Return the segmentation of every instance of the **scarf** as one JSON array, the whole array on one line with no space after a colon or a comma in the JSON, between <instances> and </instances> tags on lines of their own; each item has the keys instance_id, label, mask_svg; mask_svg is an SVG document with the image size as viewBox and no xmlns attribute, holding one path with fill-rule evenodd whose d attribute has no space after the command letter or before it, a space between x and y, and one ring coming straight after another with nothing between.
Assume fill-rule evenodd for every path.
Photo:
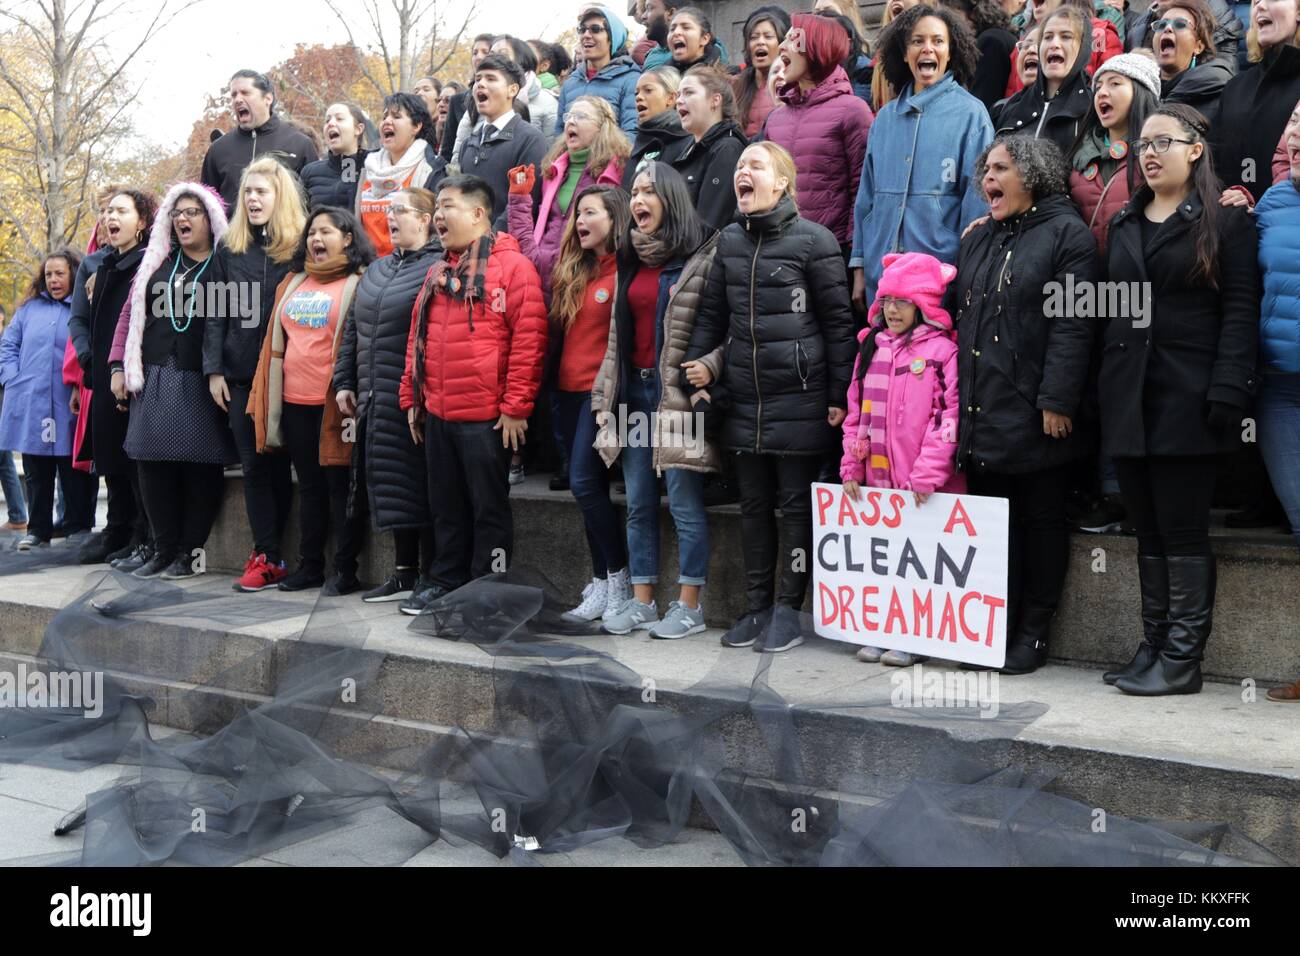
<instances>
[{"instance_id":1,"label":"scarf","mask_svg":"<svg viewBox=\"0 0 1300 956\"><path fill-rule=\"evenodd\" d=\"M663 241L655 236L645 234L638 229L633 228L630 233L631 241L637 256L644 265L653 268L657 268L661 266L668 260L671 250L666 248Z\"/></svg>"},{"instance_id":2,"label":"scarf","mask_svg":"<svg viewBox=\"0 0 1300 956\"><path fill-rule=\"evenodd\" d=\"M866 447L857 453L866 460L868 484L875 487L892 487L886 435L888 421L887 406L888 385L893 371L893 340L882 333L876 338L877 346L861 385L861 416L866 421L867 433Z\"/></svg>"},{"instance_id":3,"label":"scarf","mask_svg":"<svg viewBox=\"0 0 1300 956\"><path fill-rule=\"evenodd\" d=\"M339 253L321 262L306 260L304 266L304 271L318 282L329 283L344 277L351 271L348 256L344 253Z\"/></svg>"},{"instance_id":4,"label":"scarf","mask_svg":"<svg viewBox=\"0 0 1300 956\"><path fill-rule=\"evenodd\" d=\"M415 303L416 324L412 373L413 390L417 403L422 401L427 330L427 305L433 295L444 294L456 301L465 301L470 332L474 331L473 310L476 302L482 302L485 297L485 274L494 243L494 234L488 233L476 240L459 258L454 267L450 265L445 255L439 257L428 272Z\"/></svg>"},{"instance_id":5,"label":"scarf","mask_svg":"<svg viewBox=\"0 0 1300 956\"><path fill-rule=\"evenodd\" d=\"M362 178L369 181L365 193L367 197L373 199L383 199L391 193L402 189L414 170L416 175L411 180L411 185L423 187L432 171L426 161L426 140L416 139L396 163L387 160L387 152L381 148L366 156ZM423 176L417 169L424 164Z\"/></svg>"}]
</instances>

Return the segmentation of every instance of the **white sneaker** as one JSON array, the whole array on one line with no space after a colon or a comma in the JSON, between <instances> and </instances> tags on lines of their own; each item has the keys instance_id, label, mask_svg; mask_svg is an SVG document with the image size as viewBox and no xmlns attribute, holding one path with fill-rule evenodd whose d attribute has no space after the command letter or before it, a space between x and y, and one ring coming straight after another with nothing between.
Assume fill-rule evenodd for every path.
<instances>
[{"instance_id":1,"label":"white sneaker","mask_svg":"<svg viewBox=\"0 0 1300 956\"><path fill-rule=\"evenodd\" d=\"M629 578L629 569L625 569L609 574L607 581L606 603L601 618L607 621L621 610L624 604L633 597L633 590Z\"/></svg>"},{"instance_id":2,"label":"white sneaker","mask_svg":"<svg viewBox=\"0 0 1300 956\"><path fill-rule=\"evenodd\" d=\"M566 613L565 617L581 621L594 621L601 618L606 611L607 605L608 580L594 577L591 582L585 587L582 593L583 600L578 606Z\"/></svg>"}]
</instances>

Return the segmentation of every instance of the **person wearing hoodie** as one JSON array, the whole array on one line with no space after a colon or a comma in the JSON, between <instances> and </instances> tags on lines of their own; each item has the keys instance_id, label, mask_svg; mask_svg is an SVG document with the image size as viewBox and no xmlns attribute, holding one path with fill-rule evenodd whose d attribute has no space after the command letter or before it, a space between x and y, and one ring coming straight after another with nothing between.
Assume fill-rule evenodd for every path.
<instances>
[{"instance_id":1,"label":"person wearing hoodie","mask_svg":"<svg viewBox=\"0 0 1300 956\"><path fill-rule=\"evenodd\" d=\"M525 41L509 35L500 35L493 42L491 52L511 60L524 72L523 80L518 97L528 108L529 122L541 132L548 142L555 137L558 100L555 94L543 86L537 73L538 65L536 55Z\"/></svg>"},{"instance_id":2,"label":"person wearing hoodie","mask_svg":"<svg viewBox=\"0 0 1300 956\"><path fill-rule=\"evenodd\" d=\"M667 47L669 25L678 8L664 0L645 0L642 6L639 21L646 30L645 36L634 45L631 55L634 61L646 72L671 63L672 57Z\"/></svg>"},{"instance_id":3,"label":"person wearing hoodie","mask_svg":"<svg viewBox=\"0 0 1300 956\"><path fill-rule=\"evenodd\" d=\"M876 63L898 94L876 116L867 145L853 211L853 229L849 263L852 275L853 299L863 314L874 296L884 254L901 251L925 252L944 262L955 263L962 229L988 211L972 174L975 159L993 138L986 107L961 86L974 74L978 52L969 30L956 14L946 8L919 5L903 11L879 37Z\"/></svg>"},{"instance_id":4,"label":"person wearing hoodie","mask_svg":"<svg viewBox=\"0 0 1300 956\"><path fill-rule=\"evenodd\" d=\"M715 39L710 22L699 8L685 5L677 10L669 25L668 45L672 65L684 74L697 65L709 66L725 72L730 70Z\"/></svg>"},{"instance_id":5,"label":"person wearing hoodie","mask_svg":"<svg viewBox=\"0 0 1300 956\"><path fill-rule=\"evenodd\" d=\"M683 129L692 135L695 140L672 166L683 175L699 215L712 230L720 230L731 222L736 208L736 194L728 185L738 158L748 143L735 119L735 100L730 78L709 66L695 66L684 76L678 91L677 108Z\"/></svg>"},{"instance_id":6,"label":"person wearing hoodie","mask_svg":"<svg viewBox=\"0 0 1300 956\"><path fill-rule=\"evenodd\" d=\"M854 356L853 320L848 283L837 240L828 229L800 216L796 205L797 175L792 156L775 143L761 142L745 148L732 176L739 215L719 235L715 262L698 308L684 367L691 385L706 390L718 382L727 406L719 444L735 456L742 519L741 531L746 577L746 613L722 639L724 646L778 653L803 643L797 613L804 601L809 575L799 556L809 554L812 542L811 483L818 479L824 460L839 443ZM702 359L723 345L720 371ZM786 545L779 549L776 512L779 506Z\"/></svg>"},{"instance_id":7,"label":"person wearing hoodie","mask_svg":"<svg viewBox=\"0 0 1300 956\"><path fill-rule=\"evenodd\" d=\"M858 334L859 350L848 394L839 473L846 495L856 502L861 498L860 485L911 491L918 507L933 493L963 493L966 489L964 476L956 473L957 423L959 414L958 361L951 316L941 305L945 289L956 274L956 268L923 253L886 254L876 298L868 314L868 326ZM917 654L866 646L856 652L858 661L906 667L916 662Z\"/></svg>"},{"instance_id":8,"label":"person wearing hoodie","mask_svg":"<svg viewBox=\"0 0 1300 956\"><path fill-rule=\"evenodd\" d=\"M651 162L657 160L671 166L690 148L695 138L683 129L676 106L681 77L673 66L660 66L647 71L638 79L636 100L639 122L631 153L625 166L622 185L629 190L638 172Z\"/></svg>"},{"instance_id":9,"label":"person wearing hoodie","mask_svg":"<svg viewBox=\"0 0 1300 956\"><path fill-rule=\"evenodd\" d=\"M1026 8L1033 13L1025 30L1025 35L1044 24L1051 13L1062 6L1074 6L1090 27L1090 55L1085 65L1086 74L1091 77L1099 66L1109 58L1124 52L1124 42L1114 21L1100 15L1092 0L1037 0ZM1021 46L1012 51L1012 66L1005 95L1009 98L1024 88L1017 69Z\"/></svg>"},{"instance_id":10,"label":"person wearing hoodie","mask_svg":"<svg viewBox=\"0 0 1300 956\"><path fill-rule=\"evenodd\" d=\"M355 544L364 540L367 515L378 531L393 533L395 570L384 582L362 595L364 603L402 602L429 585L426 570L434 554L423 455L411 437L398 402L398 390L405 361L412 309L425 275L442 247L432 230L435 196L414 186L396 195L388 210L394 253L375 260L364 272L344 325L332 379L339 414L355 423L351 480L343 517L352 527L347 536Z\"/></svg>"},{"instance_id":11,"label":"person wearing hoodie","mask_svg":"<svg viewBox=\"0 0 1300 956\"><path fill-rule=\"evenodd\" d=\"M132 574L138 578L187 579L205 570L201 555L223 499L224 466L239 459L224 412L212 401L201 366L206 317L226 314L232 305L215 248L227 229L226 216L217 192L197 183L181 182L170 187L158 210L159 227L153 230L129 298L120 315L109 359L112 395L132 408L124 449L138 465L142 504L153 532L153 552Z\"/></svg>"},{"instance_id":12,"label":"person wearing hoodie","mask_svg":"<svg viewBox=\"0 0 1300 956\"><path fill-rule=\"evenodd\" d=\"M355 204L354 211L376 255L385 256L393 251L387 213L392 197L402 190L413 187L434 189L446 172L446 165L437 153L434 141L435 125L422 97L412 93L399 92L384 98L380 127L380 148L366 156Z\"/></svg>"},{"instance_id":13,"label":"person wearing hoodie","mask_svg":"<svg viewBox=\"0 0 1300 956\"><path fill-rule=\"evenodd\" d=\"M1233 70L1235 74L1239 47L1243 43L1245 28L1228 0L1207 0L1213 19L1210 25L1213 46L1218 56L1234 64ZM1126 41L1127 49L1155 48L1156 32L1154 25L1156 20L1166 18L1171 5L1154 2L1140 18L1130 26Z\"/></svg>"},{"instance_id":14,"label":"person wearing hoodie","mask_svg":"<svg viewBox=\"0 0 1300 956\"><path fill-rule=\"evenodd\" d=\"M627 30L619 16L606 6L590 5L580 12L578 30L580 46L584 59L563 84L558 102L555 135L561 135L568 110L583 95L597 95L607 100L619 118L619 125L630 138L635 134L638 120L635 104L635 87L641 69L627 53Z\"/></svg>"},{"instance_id":15,"label":"person wearing hoodie","mask_svg":"<svg viewBox=\"0 0 1300 956\"><path fill-rule=\"evenodd\" d=\"M353 209L358 185L369 151L363 148L366 126L366 117L360 107L350 103L339 102L329 106L325 114L324 135L329 155L304 167L301 174L302 183L307 192L309 208L328 205Z\"/></svg>"},{"instance_id":16,"label":"person wearing hoodie","mask_svg":"<svg viewBox=\"0 0 1300 956\"><path fill-rule=\"evenodd\" d=\"M1212 38L1214 26L1213 14L1204 0L1181 0L1176 5L1165 8L1163 15L1152 24L1152 40L1161 77L1161 101L1165 103L1184 103L1199 111L1210 123L1212 130L1217 125L1220 99L1224 88L1236 71L1236 62L1218 54Z\"/></svg>"},{"instance_id":17,"label":"person wearing hoodie","mask_svg":"<svg viewBox=\"0 0 1300 956\"><path fill-rule=\"evenodd\" d=\"M1039 39L1039 71L1033 86L1020 90L1001 107L993 118L993 125L998 135L1022 132L1051 139L1063 154L1067 154L1076 140L1091 105L1091 87L1087 70L1091 56L1091 29L1086 17L1077 7L1067 5L1056 8L1044 18Z\"/></svg>"},{"instance_id":18,"label":"person wearing hoodie","mask_svg":"<svg viewBox=\"0 0 1300 956\"><path fill-rule=\"evenodd\" d=\"M247 411L258 360L274 306L276 289L288 272L306 216L299 188L288 170L269 157L247 167L241 184L240 195L228 228L218 245L218 267L227 280L241 289L241 307L236 314L206 316L204 326L203 369L213 401L227 414L242 469L244 502L255 545L233 589L244 593L274 587L287 574L281 554L281 540L292 502L292 480L287 455L258 453L255 429Z\"/></svg>"},{"instance_id":19,"label":"person wearing hoodie","mask_svg":"<svg viewBox=\"0 0 1300 956\"><path fill-rule=\"evenodd\" d=\"M849 50L849 39L835 21L816 14L794 14L792 27L779 51L785 70L778 94L782 107L769 115L764 138L785 148L794 158L798 175L798 203L802 216L829 229L847 254L853 238L853 196L859 182L873 116L869 106L855 95L841 64Z\"/></svg>"},{"instance_id":20,"label":"person wearing hoodie","mask_svg":"<svg viewBox=\"0 0 1300 956\"><path fill-rule=\"evenodd\" d=\"M513 543L508 474L511 453L521 448L540 382L547 337L546 311L539 275L510 234L492 232L492 188L480 177L461 175L443 180L438 195L433 224L445 251L429 271L414 305L399 399L413 441L424 444L430 507L434 523L435 556L428 574L429 586L402 603L401 612L415 615L450 591L509 564Z\"/></svg>"},{"instance_id":21,"label":"person wearing hoodie","mask_svg":"<svg viewBox=\"0 0 1300 956\"><path fill-rule=\"evenodd\" d=\"M742 32L745 41L746 65L733 80L737 105L738 121L747 138L753 139L758 135L768 115L776 104L767 91L769 71L777 56L778 50L790 27L790 16L782 8L774 6L761 6L748 16Z\"/></svg>"},{"instance_id":22,"label":"person wearing hoodie","mask_svg":"<svg viewBox=\"0 0 1300 956\"><path fill-rule=\"evenodd\" d=\"M598 96L584 96L575 103L566 120L564 136L557 140L541 163L541 198L534 221L533 202L536 170L531 166L521 166L509 171L508 219L510 232L519 242L521 250L538 269L548 307L552 298L552 274L566 227L566 218L575 196L595 185L618 186L621 182L630 147L608 102Z\"/></svg>"},{"instance_id":23,"label":"person wearing hoodie","mask_svg":"<svg viewBox=\"0 0 1300 956\"><path fill-rule=\"evenodd\" d=\"M1100 256L1106 255L1108 229L1112 219L1127 203L1141 181L1137 158L1132 155L1129 143L1140 131L1146 119L1159 105L1159 74L1154 61L1143 55L1130 53L1111 58L1098 71L1093 80L1094 108L1087 116L1076 143L1067 158L1071 165L1070 195L1097 241Z\"/></svg>"},{"instance_id":24,"label":"person wearing hoodie","mask_svg":"<svg viewBox=\"0 0 1300 956\"><path fill-rule=\"evenodd\" d=\"M296 175L306 166L318 158L317 150L311 139L273 114L276 98L271 82L260 72L245 69L234 73L229 84L231 111L237 125L210 145L202 164L201 183L217 190L227 209L234 209L243 170L260 157L274 156Z\"/></svg>"}]
</instances>

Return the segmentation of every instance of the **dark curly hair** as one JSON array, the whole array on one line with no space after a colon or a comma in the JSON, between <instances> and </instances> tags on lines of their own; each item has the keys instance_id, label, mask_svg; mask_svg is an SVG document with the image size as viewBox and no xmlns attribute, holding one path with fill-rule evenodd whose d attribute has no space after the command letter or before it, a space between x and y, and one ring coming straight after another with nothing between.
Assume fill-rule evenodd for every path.
<instances>
[{"instance_id":1,"label":"dark curly hair","mask_svg":"<svg viewBox=\"0 0 1300 956\"><path fill-rule=\"evenodd\" d=\"M381 114L392 111L405 114L416 125L420 127L415 138L424 140L436 149L439 145L435 140L435 123L422 96L408 92L398 92L386 96L383 101Z\"/></svg>"},{"instance_id":2,"label":"dark curly hair","mask_svg":"<svg viewBox=\"0 0 1300 956\"><path fill-rule=\"evenodd\" d=\"M1059 147L1051 139L1033 137L1029 132L1000 135L981 152L975 163L975 178L979 185L981 196L987 200L983 193L983 179L986 174L989 153L997 146L1004 146L1016 166L1025 189L1029 192L1035 202L1052 196L1063 195L1067 192L1069 168Z\"/></svg>"},{"instance_id":3,"label":"dark curly hair","mask_svg":"<svg viewBox=\"0 0 1300 956\"><path fill-rule=\"evenodd\" d=\"M329 217L334 226L341 232L352 237L352 242L346 246L344 252L348 260L348 273L361 273L376 257L373 244L353 213L343 208L332 206L318 206L310 212L304 224L291 266L292 272L304 272L306 264L308 236L316 219L323 215Z\"/></svg>"},{"instance_id":4,"label":"dark curly hair","mask_svg":"<svg viewBox=\"0 0 1300 956\"><path fill-rule=\"evenodd\" d=\"M139 244L143 246L148 244L152 229L159 205L158 199L151 193L131 188L117 190L109 200L119 195L124 195L131 199L138 216L142 225L142 231Z\"/></svg>"},{"instance_id":5,"label":"dark curly hair","mask_svg":"<svg viewBox=\"0 0 1300 956\"><path fill-rule=\"evenodd\" d=\"M942 5L950 7L966 15L976 36L989 29L1000 28L1014 33L1010 18L1002 8L992 0L941 0Z\"/></svg>"},{"instance_id":6,"label":"dark curly hair","mask_svg":"<svg viewBox=\"0 0 1300 956\"><path fill-rule=\"evenodd\" d=\"M71 248L65 246L50 252L42 258L36 271L20 304L21 305L48 292L45 280L44 270L46 263L53 259L63 259L68 266L69 274L69 282L67 296L71 297L73 289L73 281L81 261L81 256ZM0 315L4 310L0 309Z\"/></svg>"},{"instance_id":7,"label":"dark curly hair","mask_svg":"<svg viewBox=\"0 0 1300 956\"><path fill-rule=\"evenodd\" d=\"M886 79L895 89L901 91L911 85L913 78L906 57L908 41L919 20L925 17L936 17L945 24L949 35L949 58L946 71L953 74L959 84L966 87L973 76L980 56L974 35L963 19L948 8L920 4L903 12L882 31L877 40L877 68L883 70Z\"/></svg>"}]
</instances>

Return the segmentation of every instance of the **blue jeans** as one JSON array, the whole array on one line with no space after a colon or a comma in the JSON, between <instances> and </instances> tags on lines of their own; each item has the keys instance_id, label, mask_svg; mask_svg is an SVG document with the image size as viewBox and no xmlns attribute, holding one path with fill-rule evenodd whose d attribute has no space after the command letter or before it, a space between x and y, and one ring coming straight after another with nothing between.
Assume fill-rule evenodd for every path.
<instances>
[{"instance_id":1,"label":"blue jeans","mask_svg":"<svg viewBox=\"0 0 1300 956\"><path fill-rule=\"evenodd\" d=\"M1274 489L1287 514L1298 544L1300 544L1300 375L1264 374L1256 407L1257 435L1261 452Z\"/></svg>"},{"instance_id":2,"label":"blue jeans","mask_svg":"<svg viewBox=\"0 0 1300 956\"><path fill-rule=\"evenodd\" d=\"M628 519L627 529L631 584L657 584L659 568L659 503L658 484L653 465L651 415L658 408L659 390L656 374L642 380L635 371L624 388L626 414L642 413L646 423L638 430L630 419L626 430L630 445L621 451L627 495ZM704 497L704 473L669 467L665 472L670 512L676 528L679 550L679 585L705 585L709 559L709 536Z\"/></svg>"},{"instance_id":3,"label":"blue jeans","mask_svg":"<svg viewBox=\"0 0 1300 956\"><path fill-rule=\"evenodd\" d=\"M568 392L556 390L554 394L555 425L561 436L560 453L567 459L570 490L582 510L586 534L592 561L593 577L602 578L628 567L626 542L617 512L609 496L609 475L607 467L593 446L596 434L595 418L592 412L590 392Z\"/></svg>"},{"instance_id":4,"label":"blue jeans","mask_svg":"<svg viewBox=\"0 0 1300 956\"><path fill-rule=\"evenodd\" d=\"M22 483L19 479L11 451L2 451L0 455L0 484L8 511L8 521L17 524L26 524L28 517Z\"/></svg>"}]
</instances>

